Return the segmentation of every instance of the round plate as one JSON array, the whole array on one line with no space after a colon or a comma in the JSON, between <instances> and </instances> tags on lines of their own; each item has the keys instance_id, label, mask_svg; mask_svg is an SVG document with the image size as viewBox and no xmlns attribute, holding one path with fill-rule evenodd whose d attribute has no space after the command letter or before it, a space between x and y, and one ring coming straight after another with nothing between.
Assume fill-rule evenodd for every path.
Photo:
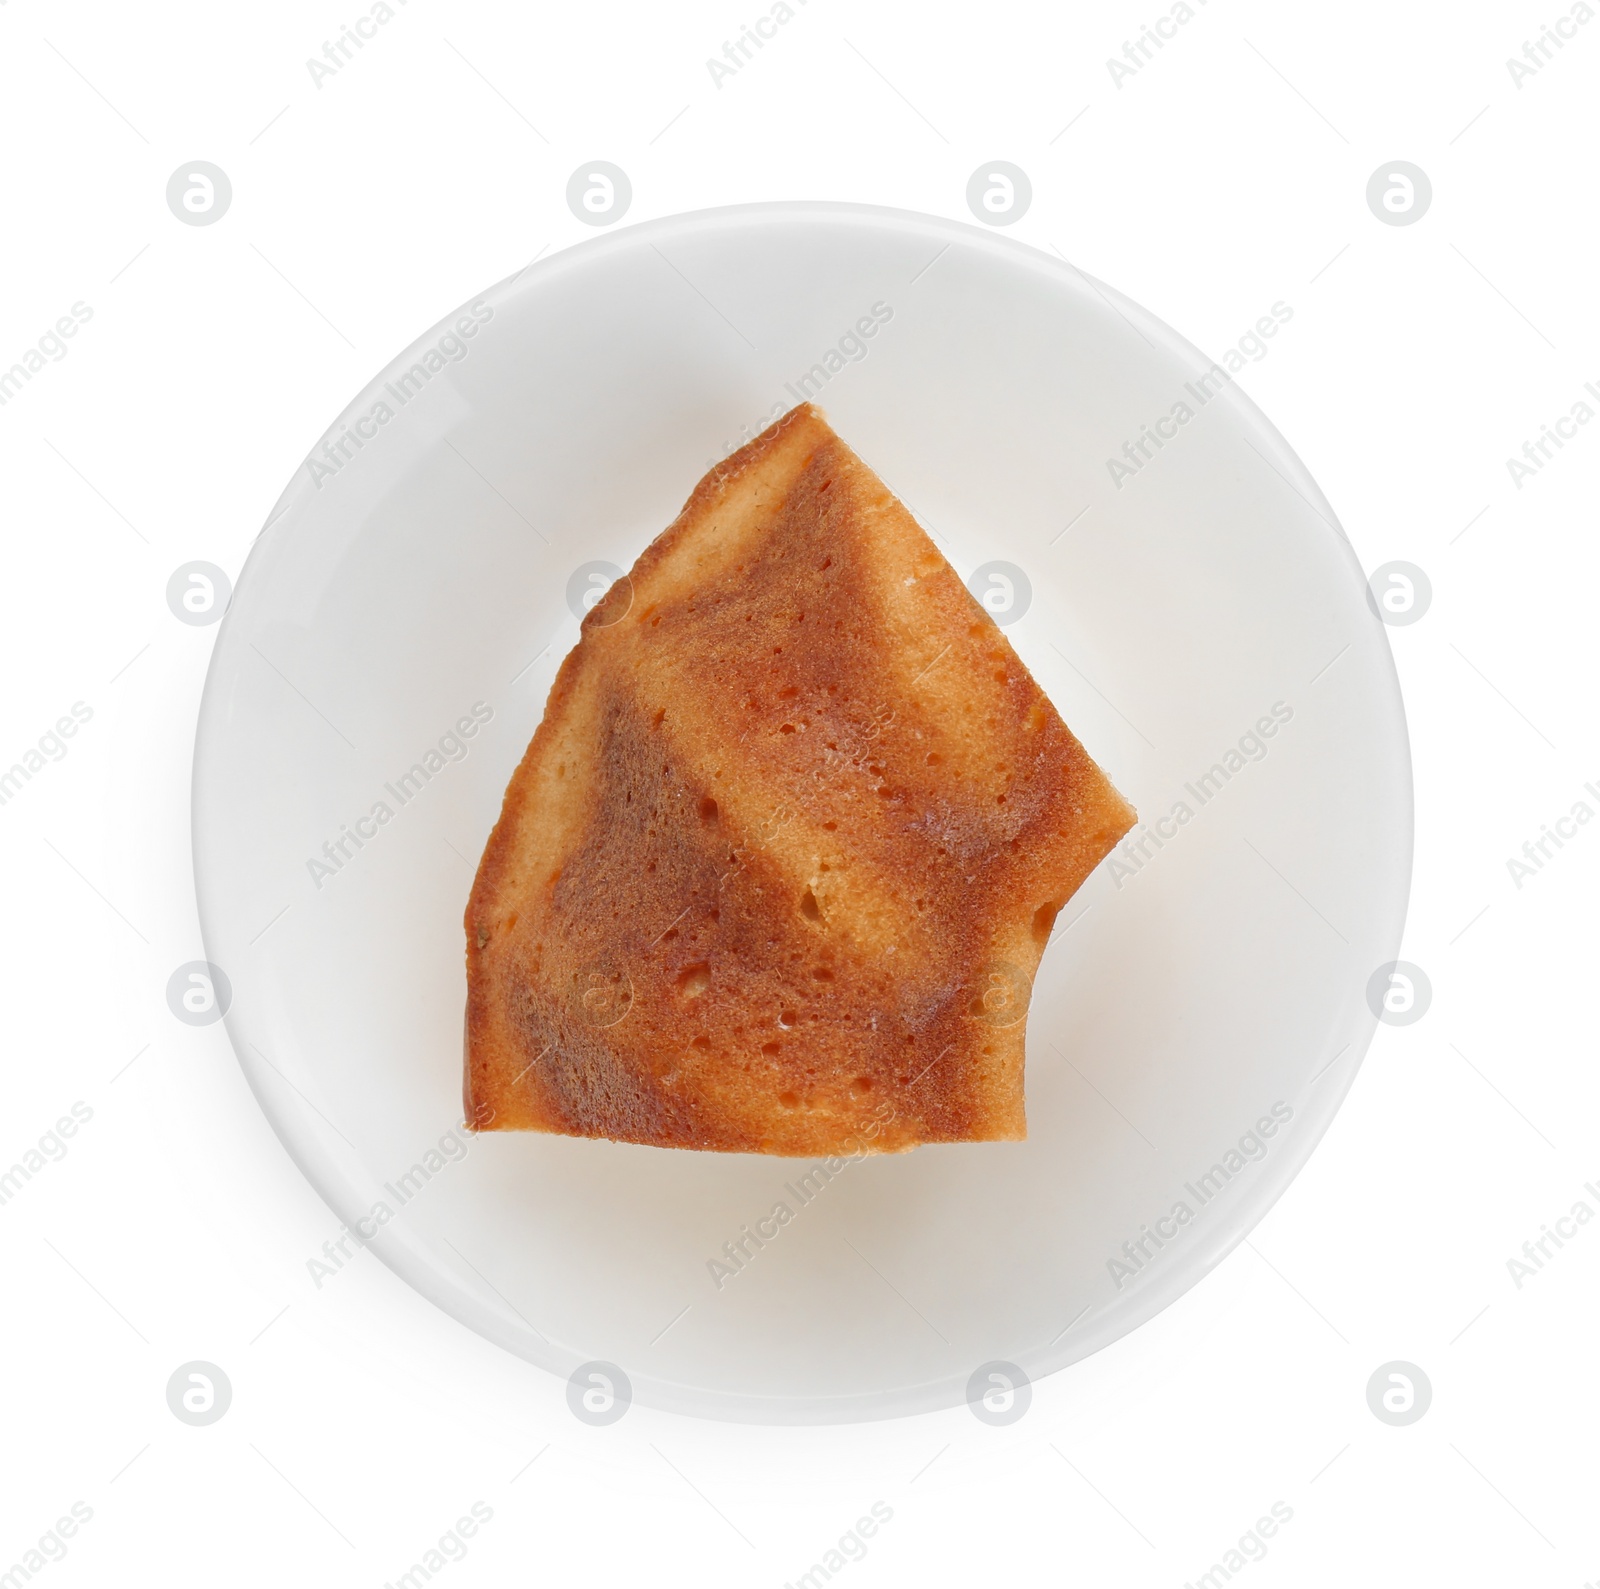
<instances>
[{"instance_id":1,"label":"round plate","mask_svg":"<svg viewBox=\"0 0 1600 1589\"><path fill-rule=\"evenodd\" d=\"M945 1408L1020 1371L1037 1379L1116 1340L1180 1295L1242 1239L1304 1163L1347 1090L1375 1026L1366 988L1398 948L1411 868L1411 791L1406 729L1391 655L1353 552L1303 466L1230 377L1147 313L1065 264L971 226L859 206L787 203L698 213L612 233L518 273L428 333L357 398L297 473L251 552L218 637L200 716L194 780L195 867L207 956L232 983L227 1029L276 1132L352 1235L460 1322L563 1377L594 1361L620 1367L642 1403L732 1420L828 1423ZM464 907L478 858L584 607L675 515L703 471L803 396L812 396L985 599L1041 685L1144 821L1062 912L1036 980L1027 1035L1027 1142L943 1146L828 1166L523 1134L470 1135L460 1126Z\"/></svg>"}]
</instances>

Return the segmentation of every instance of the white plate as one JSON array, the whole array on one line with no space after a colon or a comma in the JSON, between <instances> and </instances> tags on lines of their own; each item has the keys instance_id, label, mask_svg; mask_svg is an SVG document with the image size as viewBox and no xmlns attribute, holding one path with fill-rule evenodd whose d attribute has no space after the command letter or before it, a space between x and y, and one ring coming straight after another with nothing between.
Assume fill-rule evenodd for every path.
<instances>
[{"instance_id":1,"label":"white plate","mask_svg":"<svg viewBox=\"0 0 1600 1589\"><path fill-rule=\"evenodd\" d=\"M308 1177L347 1224L385 1205L371 1249L460 1322L563 1377L593 1359L621 1365L643 1403L736 1420L825 1423L956 1405L979 1366L1008 1361L1037 1379L1119 1338L1177 1297L1241 1240L1294 1176L1329 1123L1371 1038L1367 980L1397 953L1411 866L1411 788L1404 718L1387 640L1333 513L1281 437L1229 381L1202 402L1207 359L1137 307L1064 264L976 228L864 207L784 204L699 213L608 234L504 281L397 359L333 426L332 463L301 468L254 547L219 635L200 717L194 785L195 864L207 955L233 983L227 1028L262 1107ZM814 364L818 399L841 434L911 507L964 577L996 560L1025 571L1032 599L1006 631L1078 736L1147 820L1169 819L1141 856L1103 865L1062 915L1040 970L1028 1022L1027 1143L941 1146L849 1165L802 1206L803 1162L511 1134L469 1140L460 1128L464 905L482 846L578 621L568 591L583 564L630 565L713 461L788 405ZM781 1201L793 1215L720 1290L707 1265ZM1181 402L1191 414L1125 479L1107 467Z\"/></svg>"}]
</instances>

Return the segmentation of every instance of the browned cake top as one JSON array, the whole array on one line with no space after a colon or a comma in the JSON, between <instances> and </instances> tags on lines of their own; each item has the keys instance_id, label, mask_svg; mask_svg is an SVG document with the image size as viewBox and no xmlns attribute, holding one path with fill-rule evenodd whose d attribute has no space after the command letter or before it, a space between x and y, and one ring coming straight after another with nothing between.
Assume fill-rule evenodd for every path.
<instances>
[{"instance_id":1,"label":"browned cake top","mask_svg":"<svg viewBox=\"0 0 1600 1589\"><path fill-rule=\"evenodd\" d=\"M486 849L468 909L468 1119L493 1128L530 1128L686 1147L810 1155L1023 1135L1022 1034L1029 984L1057 911L1133 818L927 535L809 404L801 406L705 477L679 516L584 621Z\"/></svg>"}]
</instances>

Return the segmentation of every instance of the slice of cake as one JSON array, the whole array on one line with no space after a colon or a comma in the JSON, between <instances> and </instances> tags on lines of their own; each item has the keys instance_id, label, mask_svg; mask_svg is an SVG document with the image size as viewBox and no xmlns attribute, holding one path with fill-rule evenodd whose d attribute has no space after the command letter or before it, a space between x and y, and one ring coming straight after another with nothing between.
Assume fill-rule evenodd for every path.
<instances>
[{"instance_id":1,"label":"slice of cake","mask_svg":"<svg viewBox=\"0 0 1600 1589\"><path fill-rule=\"evenodd\" d=\"M467 910L466 1120L482 1129L527 1129L674 1147L808 1156L907 1149L920 1143L1023 1138L1024 1026L1033 976L1058 911L1133 822L1134 814L1064 724L997 627L908 512L810 405L800 406L706 475L679 515L585 618L484 852Z\"/></svg>"}]
</instances>

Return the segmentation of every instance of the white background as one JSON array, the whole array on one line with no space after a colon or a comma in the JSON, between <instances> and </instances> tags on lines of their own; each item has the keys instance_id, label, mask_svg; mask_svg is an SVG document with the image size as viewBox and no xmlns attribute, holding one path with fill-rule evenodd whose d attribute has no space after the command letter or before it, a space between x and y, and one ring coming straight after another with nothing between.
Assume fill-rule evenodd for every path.
<instances>
[{"instance_id":1,"label":"white background","mask_svg":"<svg viewBox=\"0 0 1600 1589\"><path fill-rule=\"evenodd\" d=\"M320 88L305 65L359 8L0 4L0 368L82 301L94 317L0 412L0 764L19 758L78 700L94 718L0 813L5 1030L0 1169L81 1100L94 1119L0 1210L0 1573L77 1501L94 1513L48 1581L355 1585L395 1580L476 1500L494 1511L449 1583L785 1584L806 1571L876 1501L894 1511L847 1582L1183 1585L1206 1571L1276 1501L1293 1510L1250 1584L1580 1585L1600 1578L1596 1447L1600 1222L1586 1226L1519 1290L1506 1263L1600 1180L1592 1026L1596 828L1586 828L1519 890L1505 863L1600 780L1592 696L1597 424L1518 489L1505 461L1600 382L1592 152L1600 19L1518 86L1505 62L1566 8L1476 4L1301 8L1212 0L1120 88L1105 63L1165 8L987 5L962 11L812 0L720 88L705 61L764 9L623 4L586 12L412 0ZM1028 1415L998 1430L962 1410L881 1424L806 1431L718 1426L635 1409L610 1429L577 1423L559 1382L465 1332L366 1255L315 1291L305 1262L337 1228L266 1127L219 1027L181 1026L164 1001L172 969L200 956L189 856L188 781L195 715L214 630L177 623L164 599L170 573L197 558L236 572L283 485L343 403L425 327L532 258L594 235L565 206L568 175L594 158L618 163L634 183L629 221L748 200L837 197L966 218L965 183L980 161L1009 159L1031 176L1033 206L1011 234L1118 286L1216 356L1281 299L1294 318L1240 379L1307 461L1369 569L1402 558L1428 571L1433 607L1392 635L1410 716L1417 785L1417 864L1404 954L1432 977L1433 1006L1416 1025L1381 1028L1355 1089L1308 1169L1248 1242L1181 1302L1116 1348L1037 1385ZM233 206L214 227L180 226L164 202L168 175L199 158L229 173ZM221 1365L235 1397L221 1422L192 1429L166 1409L167 1377L191 1358ZM1415 226L1380 225L1364 200L1369 174L1399 158L1429 173L1433 206ZM1368 1376L1394 1358L1425 1369L1434 1401L1420 1422L1393 1429L1367 1410Z\"/></svg>"}]
</instances>

